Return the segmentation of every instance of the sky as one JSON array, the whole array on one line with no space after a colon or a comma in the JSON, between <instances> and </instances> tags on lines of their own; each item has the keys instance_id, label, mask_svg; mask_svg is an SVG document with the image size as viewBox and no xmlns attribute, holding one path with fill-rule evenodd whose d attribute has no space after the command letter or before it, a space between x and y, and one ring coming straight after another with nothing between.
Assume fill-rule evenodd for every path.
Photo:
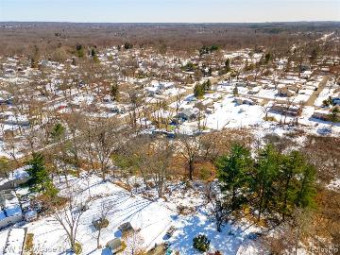
<instances>
[{"instance_id":1,"label":"sky","mask_svg":"<svg viewBox=\"0 0 340 255\"><path fill-rule=\"evenodd\" d=\"M168 22L177 23L181 22L196 23L237 22L265 22L288 21L340 21L340 0L0 0L0 21L48 21L71 22L110 22L114 23L119 22L123 23L130 22Z\"/></svg>"}]
</instances>

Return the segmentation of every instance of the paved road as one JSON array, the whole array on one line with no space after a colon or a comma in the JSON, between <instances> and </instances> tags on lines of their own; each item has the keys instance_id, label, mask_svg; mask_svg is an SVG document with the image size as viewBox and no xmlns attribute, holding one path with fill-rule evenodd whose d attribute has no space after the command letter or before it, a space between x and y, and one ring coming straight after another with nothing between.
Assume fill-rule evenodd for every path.
<instances>
[{"instance_id":1,"label":"paved road","mask_svg":"<svg viewBox=\"0 0 340 255\"><path fill-rule=\"evenodd\" d=\"M307 101L305 105L306 106L314 106L315 101L319 96L322 91L326 85L328 81L329 77L327 76L325 76L320 83L318 87L318 90L314 91L313 93Z\"/></svg>"}]
</instances>

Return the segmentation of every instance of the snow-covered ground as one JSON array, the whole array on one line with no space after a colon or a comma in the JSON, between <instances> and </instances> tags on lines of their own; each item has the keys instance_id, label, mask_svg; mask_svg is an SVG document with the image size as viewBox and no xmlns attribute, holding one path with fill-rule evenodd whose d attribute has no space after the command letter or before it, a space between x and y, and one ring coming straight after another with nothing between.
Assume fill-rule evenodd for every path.
<instances>
[{"instance_id":1,"label":"snow-covered ground","mask_svg":"<svg viewBox=\"0 0 340 255\"><path fill-rule=\"evenodd\" d=\"M318 107L321 107L323 105L323 101L328 99L329 97L333 95L335 90L337 89L329 86L328 86L324 88L318 97L315 101L314 105Z\"/></svg>"},{"instance_id":2,"label":"snow-covered ground","mask_svg":"<svg viewBox=\"0 0 340 255\"><path fill-rule=\"evenodd\" d=\"M275 99L286 100L286 97L278 97L276 89L261 89L258 94L249 95L249 88L242 87L238 87L238 93L250 101L257 101L257 104L252 105L244 104L240 105L236 103L233 94L234 86L230 85L232 83L223 83L215 87L215 90L206 94L202 100L198 100L192 95L187 96L186 100L174 102L170 106L171 108L188 109L193 109L198 102L204 105L209 101L211 112L205 113L205 117L201 118L200 122L196 121L186 121L179 125L176 130L181 133L190 134L198 130L199 126L207 130L220 130L226 128L252 128L254 133L275 133L279 135L282 133L292 132L289 127L280 126L279 123L294 124L297 120L299 125L295 128L305 131L307 133L317 135L331 135L336 136L340 134L340 123L333 123L312 118L315 108L314 106L303 106L301 116L293 117L270 111L271 106L275 104ZM309 88L305 88L300 90L298 94L289 98L289 101L297 105L308 100L315 90ZM334 92L333 91L325 88L316 101L317 105ZM268 117L274 117L275 121L265 121L266 112Z\"/></svg>"},{"instance_id":3,"label":"snow-covered ground","mask_svg":"<svg viewBox=\"0 0 340 255\"><path fill-rule=\"evenodd\" d=\"M220 129L226 127L232 128L239 127L244 127L261 123L264 115L263 107L256 105L238 105L232 101L234 101L234 97L228 96L220 103L214 104L215 112L208 116L207 121L207 127L214 129Z\"/></svg>"},{"instance_id":4,"label":"snow-covered ground","mask_svg":"<svg viewBox=\"0 0 340 255\"><path fill-rule=\"evenodd\" d=\"M326 187L329 189L337 191L340 191L340 178L335 178L337 179L332 180Z\"/></svg>"},{"instance_id":5,"label":"snow-covered ground","mask_svg":"<svg viewBox=\"0 0 340 255\"><path fill-rule=\"evenodd\" d=\"M260 231L260 229L247 223L241 223L237 225L232 225L228 224L223 227L221 232L216 232L216 223L213 217L208 215L205 209L199 209L194 215L188 216L181 216L172 223L177 230L174 235L169 241L171 242L171 249L180 252L180 254L193 255L202 254L193 248L193 238L200 234L206 235L211 242L210 247L211 251L219 251L223 254L237 254L238 250L243 249L243 245L246 245L249 240L249 236L253 233ZM241 253L245 255L255 254L265 254L260 251L258 246L251 249L249 248Z\"/></svg>"},{"instance_id":6,"label":"snow-covered ground","mask_svg":"<svg viewBox=\"0 0 340 255\"><path fill-rule=\"evenodd\" d=\"M8 233L7 241L7 245L3 252L4 255L13 255L22 254L23 244L24 243L25 231L23 228L12 228Z\"/></svg>"},{"instance_id":7,"label":"snow-covered ground","mask_svg":"<svg viewBox=\"0 0 340 255\"><path fill-rule=\"evenodd\" d=\"M216 231L216 225L211 204L206 205L204 198L197 188L185 190L183 185L174 186L172 193L167 202L162 199L152 201L144 198L140 195L134 195L109 181L105 182L95 175L85 176L78 178L69 176L69 189L62 179L56 180L56 186L61 190L59 195L73 197L74 201L81 202L88 200L87 204L89 208L84 212L80 219L80 224L78 229L77 240L82 246L82 254L102 254L102 249L97 249L96 237L98 233L93 226L92 222L100 218L100 211L103 205L110 209L107 216L109 223L108 227L103 229L99 243L104 247L108 241L121 236L118 226L126 222L130 222L136 232L125 240L128 248L120 254L131 254L131 248L147 250L152 248L157 244L169 242L171 251L178 251L182 254L199 254L192 246L192 239L199 234L205 234L211 241L211 251L219 250L224 254L234 254L248 242L248 235L259 230L259 229L245 222L237 225L225 225L220 233ZM13 229L20 232L27 228L27 232L34 235L33 242L35 250L46 254L65 254L69 246L64 230L51 214L50 216L41 216L38 220ZM0 250L2 252L10 229L0 230ZM178 206L184 206L190 209L190 213L183 215L178 214ZM172 237L166 240L165 236L167 231L172 226L176 229ZM241 254L259 254L255 245L251 250L248 246L248 252Z\"/></svg>"}]
</instances>

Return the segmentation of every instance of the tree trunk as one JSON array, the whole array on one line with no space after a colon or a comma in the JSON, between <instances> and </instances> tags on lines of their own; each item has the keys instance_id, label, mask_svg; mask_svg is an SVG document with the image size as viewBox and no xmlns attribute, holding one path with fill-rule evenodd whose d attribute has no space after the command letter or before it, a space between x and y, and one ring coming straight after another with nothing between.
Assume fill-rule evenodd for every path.
<instances>
[{"instance_id":1,"label":"tree trunk","mask_svg":"<svg viewBox=\"0 0 340 255\"><path fill-rule=\"evenodd\" d=\"M106 180L106 168L104 162L101 162L101 167L102 177L102 181L105 182Z\"/></svg>"},{"instance_id":2,"label":"tree trunk","mask_svg":"<svg viewBox=\"0 0 340 255\"><path fill-rule=\"evenodd\" d=\"M289 175L286 182L285 189L284 204L283 212L282 217L284 221L285 219L286 213L285 211L287 206L288 194L288 190L291 177L290 175Z\"/></svg>"},{"instance_id":3,"label":"tree trunk","mask_svg":"<svg viewBox=\"0 0 340 255\"><path fill-rule=\"evenodd\" d=\"M260 221L261 217L262 210L263 196L263 191L261 191L261 194L259 204L259 211L257 220Z\"/></svg>"},{"instance_id":4,"label":"tree trunk","mask_svg":"<svg viewBox=\"0 0 340 255\"><path fill-rule=\"evenodd\" d=\"M194 172L193 160L190 160L189 163L189 180L191 180L192 182L193 178L193 170Z\"/></svg>"},{"instance_id":5,"label":"tree trunk","mask_svg":"<svg viewBox=\"0 0 340 255\"><path fill-rule=\"evenodd\" d=\"M100 241L101 229L100 227L98 231L97 242L97 249L100 249Z\"/></svg>"}]
</instances>

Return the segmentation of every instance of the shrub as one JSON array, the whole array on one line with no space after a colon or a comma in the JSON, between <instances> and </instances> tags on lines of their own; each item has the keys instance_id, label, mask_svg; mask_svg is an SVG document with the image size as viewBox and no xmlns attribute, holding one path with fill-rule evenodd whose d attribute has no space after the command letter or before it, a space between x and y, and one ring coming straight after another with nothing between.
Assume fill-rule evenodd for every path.
<instances>
[{"instance_id":1,"label":"shrub","mask_svg":"<svg viewBox=\"0 0 340 255\"><path fill-rule=\"evenodd\" d=\"M77 254L81 254L82 250L82 247L80 243L75 243L73 249L74 253Z\"/></svg>"},{"instance_id":2,"label":"shrub","mask_svg":"<svg viewBox=\"0 0 340 255\"><path fill-rule=\"evenodd\" d=\"M106 219L101 218L98 220L93 222L94 227L98 230L101 229L105 228L109 225L109 221Z\"/></svg>"},{"instance_id":3,"label":"shrub","mask_svg":"<svg viewBox=\"0 0 340 255\"><path fill-rule=\"evenodd\" d=\"M201 252L205 252L209 250L210 242L210 240L204 235L199 235L193 239L193 247L199 251Z\"/></svg>"},{"instance_id":4,"label":"shrub","mask_svg":"<svg viewBox=\"0 0 340 255\"><path fill-rule=\"evenodd\" d=\"M276 117L270 116L265 116L263 119L263 120L272 122L276 122L278 121L274 118Z\"/></svg>"},{"instance_id":5,"label":"shrub","mask_svg":"<svg viewBox=\"0 0 340 255\"><path fill-rule=\"evenodd\" d=\"M200 176L200 180L201 179L205 181L208 180L211 175L211 174L210 170L205 167L204 167L200 169L200 174L199 172Z\"/></svg>"}]
</instances>

